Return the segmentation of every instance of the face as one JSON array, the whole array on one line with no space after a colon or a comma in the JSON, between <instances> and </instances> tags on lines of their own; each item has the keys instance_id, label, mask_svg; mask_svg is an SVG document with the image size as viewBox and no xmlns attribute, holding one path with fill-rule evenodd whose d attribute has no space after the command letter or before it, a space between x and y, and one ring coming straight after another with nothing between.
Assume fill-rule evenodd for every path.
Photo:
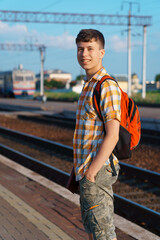
<instances>
[{"instance_id":1,"label":"face","mask_svg":"<svg viewBox=\"0 0 160 240\"><path fill-rule=\"evenodd\" d=\"M100 49L100 45L98 41L95 41L94 39L89 42L81 42L77 43L77 58L80 65L89 75L95 74L102 66L102 60L105 53L105 51L104 49Z\"/></svg>"}]
</instances>

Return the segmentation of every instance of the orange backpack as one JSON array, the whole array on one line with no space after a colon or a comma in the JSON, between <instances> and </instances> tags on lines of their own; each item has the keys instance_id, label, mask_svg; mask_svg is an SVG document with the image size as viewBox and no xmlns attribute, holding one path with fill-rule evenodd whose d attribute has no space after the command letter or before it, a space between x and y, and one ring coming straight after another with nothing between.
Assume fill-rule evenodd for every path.
<instances>
[{"instance_id":1,"label":"orange backpack","mask_svg":"<svg viewBox=\"0 0 160 240\"><path fill-rule=\"evenodd\" d=\"M113 152L119 160L124 159L130 158L131 156L131 150L133 150L138 144L140 140L141 134L141 127L140 116L137 105L135 103L132 99L128 97L127 93L124 92L119 86L116 80L113 78L107 75L105 75L97 84L94 90L93 97L93 105L100 119L103 121L103 119L100 108L100 104L101 88L102 83L108 79L112 80L116 82L121 91L121 120L120 125L119 140Z\"/></svg>"}]
</instances>

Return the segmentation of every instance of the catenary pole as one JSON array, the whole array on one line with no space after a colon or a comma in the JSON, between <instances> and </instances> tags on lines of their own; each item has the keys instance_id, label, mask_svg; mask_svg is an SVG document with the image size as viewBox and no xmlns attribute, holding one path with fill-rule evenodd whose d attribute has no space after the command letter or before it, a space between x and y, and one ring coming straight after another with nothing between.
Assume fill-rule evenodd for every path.
<instances>
[{"instance_id":1,"label":"catenary pole","mask_svg":"<svg viewBox=\"0 0 160 240\"><path fill-rule=\"evenodd\" d=\"M41 62L41 67L40 82L40 96L42 99L43 101L44 93L44 52L45 48L43 46L39 48L40 52Z\"/></svg>"},{"instance_id":2,"label":"catenary pole","mask_svg":"<svg viewBox=\"0 0 160 240\"><path fill-rule=\"evenodd\" d=\"M128 20L128 95L130 98L131 94L131 26L130 19L131 13L130 15L130 11L129 9Z\"/></svg>"},{"instance_id":3,"label":"catenary pole","mask_svg":"<svg viewBox=\"0 0 160 240\"><path fill-rule=\"evenodd\" d=\"M144 99L146 96L146 38L147 26L144 26L143 29L143 74L142 81L143 79L142 88L142 98Z\"/></svg>"}]
</instances>

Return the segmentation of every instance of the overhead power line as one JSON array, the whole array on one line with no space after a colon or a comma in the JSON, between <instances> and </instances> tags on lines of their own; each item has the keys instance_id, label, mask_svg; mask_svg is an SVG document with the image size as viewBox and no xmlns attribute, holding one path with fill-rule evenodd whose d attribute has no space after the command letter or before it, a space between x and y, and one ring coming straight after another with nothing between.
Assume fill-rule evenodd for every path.
<instances>
[{"instance_id":1,"label":"overhead power line","mask_svg":"<svg viewBox=\"0 0 160 240\"><path fill-rule=\"evenodd\" d=\"M44 45L40 44L26 44L10 43L0 43L0 50L18 51L30 51L41 50L39 49L45 50L46 47Z\"/></svg>"},{"instance_id":2,"label":"overhead power line","mask_svg":"<svg viewBox=\"0 0 160 240\"><path fill-rule=\"evenodd\" d=\"M63 24L86 24L91 25L89 24L102 25L128 25L128 15L110 14L111 15L101 14L90 14L68 13L62 13L46 12L42 12L20 11L14 11L0 10L0 21L9 22L17 22L38 23L52 23L58 24L56 23ZM151 16L144 16L130 15L130 24L136 26L150 26L151 24Z\"/></svg>"}]
</instances>

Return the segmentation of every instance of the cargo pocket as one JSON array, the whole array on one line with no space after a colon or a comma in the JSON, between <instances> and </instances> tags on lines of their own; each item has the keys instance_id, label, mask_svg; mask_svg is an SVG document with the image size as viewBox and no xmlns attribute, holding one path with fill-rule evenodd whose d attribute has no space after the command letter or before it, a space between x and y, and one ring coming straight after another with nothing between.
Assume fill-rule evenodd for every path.
<instances>
[{"instance_id":1,"label":"cargo pocket","mask_svg":"<svg viewBox=\"0 0 160 240\"><path fill-rule=\"evenodd\" d=\"M87 210L89 211L85 211L86 221L85 220L86 225L86 229L87 228L91 231L89 232L93 232L95 236L95 239L100 239L104 240L106 239L105 232L107 227L108 229L109 219L110 214L108 214L108 210L105 203L105 198L101 196L101 199L97 199L97 205L93 206L91 206L93 207Z\"/></svg>"},{"instance_id":2,"label":"cargo pocket","mask_svg":"<svg viewBox=\"0 0 160 240\"><path fill-rule=\"evenodd\" d=\"M82 180L80 182L80 198L81 208L82 220L85 230L87 233L91 233L92 230L90 222L91 220L93 223L93 219L94 217L92 213L93 208L96 208L97 206L96 199L97 201L97 188L96 184L90 181L84 176Z\"/></svg>"},{"instance_id":3,"label":"cargo pocket","mask_svg":"<svg viewBox=\"0 0 160 240\"><path fill-rule=\"evenodd\" d=\"M91 208L85 209L83 210L82 217L83 224L85 228L86 232L90 233L92 232L99 231L101 230L98 222L96 216L95 212L98 212L99 210L99 205L95 206L96 205L89 207Z\"/></svg>"},{"instance_id":4,"label":"cargo pocket","mask_svg":"<svg viewBox=\"0 0 160 240\"><path fill-rule=\"evenodd\" d=\"M88 209L93 205L94 205L97 194L97 188L95 184L95 183L92 182L87 179L86 176L84 176L80 183L80 196L84 202L84 205L86 209Z\"/></svg>"}]
</instances>

